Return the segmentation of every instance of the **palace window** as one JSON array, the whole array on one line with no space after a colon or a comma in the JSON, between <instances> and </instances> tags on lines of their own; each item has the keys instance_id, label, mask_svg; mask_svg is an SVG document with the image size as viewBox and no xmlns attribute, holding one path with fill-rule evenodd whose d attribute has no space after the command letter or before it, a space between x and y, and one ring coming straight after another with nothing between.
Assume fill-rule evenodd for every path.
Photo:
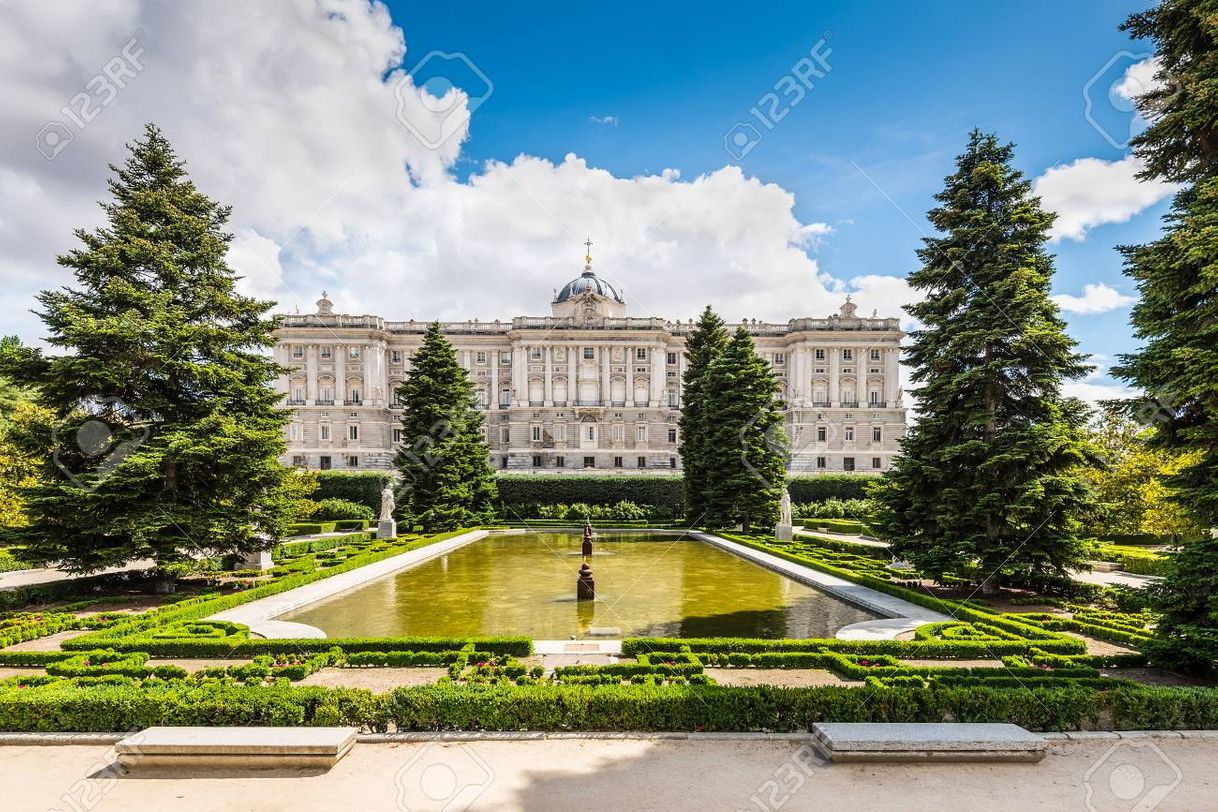
<instances>
[{"instance_id":1,"label":"palace window","mask_svg":"<svg viewBox=\"0 0 1218 812\"><path fill-rule=\"evenodd\" d=\"M853 349L843 349L842 352L842 357L841 355L843 361L853 361Z\"/></svg>"},{"instance_id":2,"label":"palace window","mask_svg":"<svg viewBox=\"0 0 1218 812\"><path fill-rule=\"evenodd\" d=\"M636 360L642 361L647 359L647 348L636 348Z\"/></svg>"},{"instance_id":3,"label":"palace window","mask_svg":"<svg viewBox=\"0 0 1218 812\"><path fill-rule=\"evenodd\" d=\"M359 440L359 426L353 424L348 427L348 439L354 441Z\"/></svg>"},{"instance_id":4,"label":"palace window","mask_svg":"<svg viewBox=\"0 0 1218 812\"><path fill-rule=\"evenodd\" d=\"M533 360L540 360L542 357L542 349L539 347L535 347L531 349L530 355Z\"/></svg>"},{"instance_id":5,"label":"palace window","mask_svg":"<svg viewBox=\"0 0 1218 812\"><path fill-rule=\"evenodd\" d=\"M670 468L675 469L677 468L677 458L674 456L670 456L669 461Z\"/></svg>"},{"instance_id":6,"label":"palace window","mask_svg":"<svg viewBox=\"0 0 1218 812\"><path fill-rule=\"evenodd\" d=\"M505 444L510 442L510 427L501 427L501 442Z\"/></svg>"},{"instance_id":7,"label":"palace window","mask_svg":"<svg viewBox=\"0 0 1218 812\"><path fill-rule=\"evenodd\" d=\"M637 468L647 468L647 458L644 456L637 456Z\"/></svg>"},{"instance_id":8,"label":"palace window","mask_svg":"<svg viewBox=\"0 0 1218 812\"><path fill-rule=\"evenodd\" d=\"M852 457L843 457L843 470L848 471L855 471L855 459Z\"/></svg>"},{"instance_id":9,"label":"palace window","mask_svg":"<svg viewBox=\"0 0 1218 812\"><path fill-rule=\"evenodd\" d=\"M300 439L301 432L300 429L300 425L296 423L292 423L289 427L289 440L296 441Z\"/></svg>"},{"instance_id":10,"label":"palace window","mask_svg":"<svg viewBox=\"0 0 1218 812\"><path fill-rule=\"evenodd\" d=\"M319 426L319 439L322 441L328 441L331 439L330 428L329 424L323 424Z\"/></svg>"},{"instance_id":11,"label":"palace window","mask_svg":"<svg viewBox=\"0 0 1218 812\"><path fill-rule=\"evenodd\" d=\"M532 459L532 463L533 467L538 468L543 467L543 459L541 455L533 455Z\"/></svg>"},{"instance_id":12,"label":"palace window","mask_svg":"<svg viewBox=\"0 0 1218 812\"><path fill-rule=\"evenodd\" d=\"M825 469L827 466L827 462L826 457L822 456L818 456L816 459L816 467L819 469Z\"/></svg>"},{"instance_id":13,"label":"palace window","mask_svg":"<svg viewBox=\"0 0 1218 812\"><path fill-rule=\"evenodd\" d=\"M825 349L815 349L814 354L815 360L821 361L825 360Z\"/></svg>"},{"instance_id":14,"label":"palace window","mask_svg":"<svg viewBox=\"0 0 1218 812\"><path fill-rule=\"evenodd\" d=\"M293 388L291 399L297 403L302 403L305 398L305 390L302 388Z\"/></svg>"},{"instance_id":15,"label":"palace window","mask_svg":"<svg viewBox=\"0 0 1218 812\"><path fill-rule=\"evenodd\" d=\"M636 440L639 442L647 442L647 428L645 425L641 425L636 428Z\"/></svg>"},{"instance_id":16,"label":"palace window","mask_svg":"<svg viewBox=\"0 0 1218 812\"><path fill-rule=\"evenodd\" d=\"M848 425L845 429L845 441L854 441L854 427Z\"/></svg>"},{"instance_id":17,"label":"palace window","mask_svg":"<svg viewBox=\"0 0 1218 812\"><path fill-rule=\"evenodd\" d=\"M396 445L401 443L403 439L403 429L401 428L395 427L392 432L392 442Z\"/></svg>"},{"instance_id":18,"label":"palace window","mask_svg":"<svg viewBox=\"0 0 1218 812\"><path fill-rule=\"evenodd\" d=\"M332 358L332 347L327 345L328 346L322 346L320 351L320 355L322 359L327 359L327 360Z\"/></svg>"},{"instance_id":19,"label":"palace window","mask_svg":"<svg viewBox=\"0 0 1218 812\"><path fill-rule=\"evenodd\" d=\"M870 360L875 361L881 360L881 351L878 349L871 349L869 354Z\"/></svg>"},{"instance_id":20,"label":"palace window","mask_svg":"<svg viewBox=\"0 0 1218 812\"><path fill-rule=\"evenodd\" d=\"M302 468L307 467L307 458L303 455L293 455L292 460L292 466L295 467Z\"/></svg>"},{"instance_id":21,"label":"palace window","mask_svg":"<svg viewBox=\"0 0 1218 812\"><path fill-rule=\"evenodd\" d=\"M319 456L319 470L330 470L332 466L331 456Z\"/></svg>"},{"instance_id":22,"label":"palace window","mask_svg":"<svg viewBox=\"0 0 1218 812\"><path fill-rule=\"evenodd\" d=\"M347 457L347 466L350 468L359 468L359 457L353 455Z\"/></svg>"},{"instance_id":23,"label":"palace window","mask_svg":"<svg viewBox=\"0 0 1218 812\"><path fill-rule=\"evenodd\" d=\"M566 439L565 424L559 423L553 426L553 430L554 440L561 442L565 442Z\"/></svg>"},{"instance_id":24,"label":"palace window","mask_svg":"<svg viewBox=\"0 0 1218 812\"><path fill-rule=\"evenodd\" d=\"M676 391L669 391L668 402L669 406L674 408L679 405L679 393Z\"/></svg>"},{"instance_id":25,"label":"palace window","mask_svg":"<svg viewBox=\"0 0 1218 812\"><path fill-rule=\"evenodd\" d=\"M351 359L359 359L361 356L361 349L358 347L353 346L353 347L348 348L348 357Z\"/></svg>"},{"instance_id":26,"label":"palace window","mask_svg":"<svg viewBox=\"0 0 1218 812\"><path fill-rule=\"evenodd\" d=\"M391 350L390 357L391 363L396 364L400 364L402 361L402 352L399 350Z\"/></svg>"},{"instance_id":27,"label":"palace window","mask_svg":"<svg viewBox=\"0 0 1218 812\"><path fill-rule=\"evenodd\" d=\"M500 353L500 365L509 365L511 362L510 354L506 353Z\"/></svg>"},{"instance_id":28,"label":"palace window","mask_svg":"<svg viewBox=\"0 0 1218 812\"><path fill-rule=\"evenodd\" d=\"M619 424L612 426L612 439L617 442L622 442L624 439L624 426Z\"/></svg>"},{"instance_id":29,"label":"palace window","mask_svg":"<svg viewBox=\"0 0 1218 812\"><path fill-rule=\"evenodd\" d=\"M476 364L483 365L487 364L487 355L485 351L480 351L475 353L475 360Z\"/></svg>"},{"instance_id":30,"label":"palace window","mask_svg":"<svg viewBox=\"0 0 1218 812\"><path fill-rule=\"evenodd\" d=\"M881 467L882 461L880 457L872 457L872 469L878 469Z\"/></svg>"},{"instance_id":31,"label":"palace window","mask_svg":"<svg viewBox=\"0 0 1218 812\"><path fill-rule=\"evenodd\" d=\"M555 467L561 468L565 468L565 456L556 456L555 459Z\"/></svg>"},{"instance_id":32,"label":"palace window","mask_svg":"<svg viewBox=\"0 0 1218 812\"><path fill-rule=\"evenodd\" d=\"M667 364L672 365L676 365L678 362L677 353L673 352L667 352Z\"/></svg>"},{"instance_id":33,"label":"palace window","mask_svg":"<svg viewBox=\"0 0 1218 812\"><path fill-rule=\"evenodd\" d=\"M677 429L673 428L668 428L668 443L677 443Z\"/></svg>"},{"instance_id":34,"label":"palace window","mask_svg":"<svg viewBox=\"0 0 1218 812\"><path fill-rule=\"evenodd\" d=\"M882 428L877 426L878 427L873 427L873 442L882 442Z\"/></svg>"},{"instance_id":35,"label":"palace window","mask_svg":"<svg viewBox=\"0 0 1218 812\"><path fill-rule=\"evenodd\" d=\"M780 366L785 365L785 353L781 352L777 352L773 354L773 364L776 366Z\"/></svg>"},{"instance_id":36,"label":"palace window","mask_svg":"<svg viewBox=\"0 0 1218 812\"><path fill-rule=\"evenodd\" d=\"M304 359L304 350L303 346L293 346L292 351L292 359Z\"/></svg>"},{"instance_id":37,"label":"palace window","mask_svg":"<svg viewBox=\"0 0 1218 812\"><path fill-rule=\"evenodd\" d=\"M583 358L587 360L593 360L595 357L595 348L591 347L583 347Z\"/></svg>"},{"instance_id":38,"label":"palace window","mask_svg":"<svg viewBox=\"0 0 1218 812\"><path fill-rule=\"evenodd\" d=\"M623 468L623 457L619 456L614 456L614 468Z\"/></svg>"},{"instance_id":39,"label":"palace window","mask_svg":"<svg viewBox=\"0 0 1218 812\"><path fill-rule=\"evenodd\" d=\"M531 426L531 435L532 441L537 442L542 439L542 430L540 426Z\"/></svg>"},{"instance_id":40,"label":"palace window","mask_svg":"<svg viewBox=\"0 0 1218 812\"><path fill-rule=\"evenodd\" d=\"M820 442L825 442L827 438L827 430L825 426L817 426L817 440Z\"/></svg>"},{"instance_id":41,"label":"palace window","mask_svg":"<svg viewBox=\"0 0 1218 812\"><path fill-rule=\"evenodd\" d=\"M583 459L583 467L588 468L595 468L595 458L592 456L585 456Z\"/></svg>"}]
</instances>

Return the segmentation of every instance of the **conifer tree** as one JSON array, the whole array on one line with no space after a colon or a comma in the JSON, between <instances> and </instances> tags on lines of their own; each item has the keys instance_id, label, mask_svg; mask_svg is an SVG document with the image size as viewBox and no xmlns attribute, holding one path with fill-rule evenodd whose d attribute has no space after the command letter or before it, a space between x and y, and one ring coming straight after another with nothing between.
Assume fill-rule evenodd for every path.
<instances>
[{"instance_id":1,"label":"conifer tree","mask_svg":"<svg viewBox=\"0 0 1218 812\"><path fill-rule=\"evenodd\" d=\"M400 515L431 530L447 530L484 523L493 520L498 494L485 437L482 417L476 408L474 389L438 322L429 325L419 349L411 358L411 367L397 394L404 407L401 419L404 440L394 460L402 477Z\"/></svg>"},{"instance_id":2,"label":"conifer tree","mask_svg":"<svg viewBox=\"0 0 1218 812\"><path fill-rule=\"evenodd\" d=\"M908 280L925 298L905 309L924 326L912 332L908 355L919 416L902 441L901 452L875 495L879 504L878 529L892 544L892 550L935 578L974 571L984 592L996 590L999 577L1044 572L1063 574L1085 558L1077 532L1089 495L1080 467L1089 460L1084 433L1087 411L1079 401L1061 395L1061 382L1080 377L1087 369L1049 296L1053 265L1044 245L1054 216L1042 209L1027 180L1011 166L1013 146L1000 144L995 136L974 131L928 218L942 236L926 237L918 255L923 264Z\"/></svg>"},{"instance_id":3,"label":"conifer tree","mask_svg":"<svg viewBox=\"0 0 1218 812\"><path fill-rule=\"evenodd\" d=\"M1125 404L1127 413L1157 426L1151 442L1186 456L1189 463L1165 481L1175 500L1202 527L1218 528L1218 92L1218 7L1204 0L1169 0L1148 11L1130 16L1122 27L1137 39L1152 39L1156 47L1159 85L1135 101L1150 126L1131 142L1136 155L1144 162L1143 179L1160 179L1182 184L1165 219L1164 235L1149 244L1122 247L1126 274L1136 282L1141 296L1131 315L1135 336L1143 342L1141 350L1122 356L1112 373L1140 388L1145 396ZM1218 538L1212 530L1211 537L1184 545L1164 583L1155 592L1162 618L1157 627L1157 639L1147 653L1166 666L1214 673L1218 654Z\"/></svg>"},{"instance_id":4,"label":"conifer tree","mask_svg":"<svg viewBox=\"0 0 1218 812\"><path fill-rule=\"evenodd\" d=\"M42 292L38 297L54 354L8 347L3 370L18 384L35 388L37 405L53 414L56 424L32 427L14 440L43 461L41 473L21 495L30 523L8 534L30 561L61 561L71 571L87 572L148 557L159 563L162 589L171 590L174 575L189 567L193 554L244 553L270 546L283 534L299 495L292 471L277 462L285 450L284 429L288 416L271 384L281 370L268 355L275 322L265 316L273 303L242 296L234 288L238 278L224 259L232 236L223 230L231 211L198 191L159 128L149 124L122 167L114 167L104 227L75 233L83 245L58 258L75 275L76 287Z\"/></svg>"},{"instance_id":5,"label":"conifer tree","mask_svg":"<svg viewBox=\"0 0 1218 812\"><path fill-rule=\"evenodd\" d=\"M686 341L686 354L687 364L683 382L682 407L679 419L680 440L679 451L681 456L686 495L687 517L691 523L700 523L706 512L705 494L709 450L705 436L704 416L706 412L706 397L705 374L711 363L722 354L728 343L728 337L723 320L707 305Z\"/></svg>"},{"instance_id":6,"label":"conifer tree","mask_svg":"<svg viewBox=\"0 0 1218 812\"><path fill-rule=\"evenodd\" d=\"M755 527L773 527L779 519L781 496L785 481L788 448L781 402L777 399L781 388L768 363L756 353L752 337L742 324L722 353L711 362L704 377L705 407L703 418L705 449L705 480L706 524L711 527L724 527L739 524L746 533Z\"/></svg>"}]
</instances>

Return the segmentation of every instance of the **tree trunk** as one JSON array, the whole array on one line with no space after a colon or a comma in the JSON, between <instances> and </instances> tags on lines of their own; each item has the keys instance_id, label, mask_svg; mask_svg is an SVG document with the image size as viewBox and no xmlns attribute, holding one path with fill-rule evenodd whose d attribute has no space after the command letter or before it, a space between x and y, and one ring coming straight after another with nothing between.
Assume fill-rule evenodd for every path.
<instances>
[{"instance_id":1,"label":"tree trunk","mask_svg":"<svg viewBox=\"0 0 1218 812\"><path fill-rule=\"evenodd\" d=\"M155 594L166 595L176 593L176 575L170 572L158 571L155 576L154 583L154 590Z\"/></svg>"}]
</instances>

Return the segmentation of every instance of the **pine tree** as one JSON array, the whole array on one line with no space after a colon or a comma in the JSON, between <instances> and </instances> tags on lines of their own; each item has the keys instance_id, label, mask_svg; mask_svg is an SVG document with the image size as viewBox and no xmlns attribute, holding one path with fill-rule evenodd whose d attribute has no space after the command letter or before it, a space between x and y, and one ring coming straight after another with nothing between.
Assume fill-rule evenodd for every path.
<instances>
[{"instance_id":1,"label":"pine tree","mask_svg":"<svg viewBox=\"0 0 1218 812\"><path fill-rule=\"evenodd\" d=\"M151 123L108 183L113 200L102 204L108 223L93 231L75 232L83 245L58 259L75 274L76 287L43 292L38 297L55 355L26 350L5 352L5 370L17 383L36 388L38 405L52 412L58 425L27 430L17 441L46 462L36 483L22 493L31 524L9 535L29 561L62 561L69 570L85 572L150 557L159 564L163 589L171 591L173 576L190 566L193 554L240 553L266 548L283 534L298 495L292 471L279 463L288 416L271 384L281 370L267 355L275 323L265 315L274 304L237 294L237 277L224 261L231 235L223 231L231 211L200 193L161 132Z\"/></svg>"},{"instance_id":2,"label":"pine tree","mask_svg":"<svg viewBox=\"0 0 1218 812\"><path fill-rule=\"evenodd\" d=\"M691 523L700 523L706 512L705 492L709 449L705 437L704 417L706 410L705 374L711 363L722 354L728 343L728 337L723 321L708 305L686 340L686 352L687 364L683 382L682 407L679 423L680 442L679 451L682 461L687 507L687 517Z\"/></svg>"},{"instance_id":3,"label":"pine tree","mask_svg":"<svg viewBox=\"0 0 1218 812\"><path fill-rule=\"evenodd\" d=\"M995 137L975 130L928 219L943 236L927 237L917 253L923 264L908 280L926 299L905 309L924 326L913 332L908 355L919 416L902 441L902 450L875 495L879 503L878 530L892 542L892 550L938 580L946 573L965 574L976 564L976 579L987 593L996 589L999 576L1046 572L1062 574L1085 558L1076 530L1090 495L1080 468L1089 460L1084 432L1087 412L1081 402L1061 396L1062 381L1080 377L1087 369L1049 296L1053 263L1044 246L1054 215L1043 210L1025 178L1011 166L1013 147L1000 145Z\"/></svg>"},{"instance_id":4,"label":"pine tree","mask_svg":"<svg viewBox=\"0 0 1218 812\"><path fill-rule=\"evenodd\" d=\"M448 530L492 521L498 497L481 415L477 410L474 389L464 369L459 365L452 345L443 337L438 321L429 326L419 349L412 358L410 371L397 392L404 407L401 420L404 440L394 460L402 478L400 515L431 530Z\"/></svg>"},{"instance_id":5,"label":"pine tree","mask_svg":"<svg viewBox=\"0 0 1218 812\"><path fill-rule=\"evenodd\" d=\"M1125 405L1129 415L1156 423L1153 443L1185 455L1189 463L1165 481L1175 500L1203 527L1218 528L1218 93L1218 30L1215 3L1198 0L1173 0L1131 17L1122 26L1135 38L1155 41L1161 85L1136 101L1142 116L1153 123L1131 143L1137 156L1145 162L1142 179L1160 179L1183 184L1166 218L1163 236L1149 244L1123 247L1126 274L1136 282L1141 296L1131 315L1135 336L1145 342L1139 351L1122 356L1112 374L1139 387L1146 395ZM1155 593L1162 616L1155 643L1146 650L1157 661L1168 666L1213 673L1218 654L1218 539L1212 530L1210 538L1185 544L1171 572Z\"/></svg>"},{"instance_id":6,"label":"pine tree","mask_svg":"<svg viewBox=\"0 0 1218 812\"><path fill-rule=\"evenodd\" d=\"M703 380L704 392L703 435L705 439L705 479L706 524L712 528L740 524L745 533L754 527L773 527L779 519L781 495L785 486L786 464L788 450L782 407L778 397L781 388L768 363L756 353L752 335L741 325L722 353L710 363Z\"/></svg>"}]
</instances>

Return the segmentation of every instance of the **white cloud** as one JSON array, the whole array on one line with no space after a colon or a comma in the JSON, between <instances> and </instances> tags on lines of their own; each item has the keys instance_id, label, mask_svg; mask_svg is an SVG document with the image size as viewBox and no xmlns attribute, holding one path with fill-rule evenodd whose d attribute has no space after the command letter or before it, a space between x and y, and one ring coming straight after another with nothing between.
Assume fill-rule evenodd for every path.
<instances>
[{"instance_id":1,"label":"white cloud","mask_svg":"<svg viewBox=\"0 0 1218 812\"><path fill-rule=\"evenodd\" d=\"M1130 305L1136 301L1136 297L1123 294L1114 288L1102 283L1089 283L1084 285L1081 297L1068 294L1055 295L1051 298L1063 311L1079 314L1093 314L1102 313Z\"/></svg>"},{"instance_id":2,"label":"white cloud","mask_svg":"<svg viewBox=\"0 0 1218 812\"><path fill-rule=\"evenodd\" d=\"M618 116L609 115L604 116L589 116L589 121L593 123L614 127L618 127L619 121Z\"/></svg>"},{"instance_id":3,"label":"white cloud","mask_svg":"<svg viewBox=\"0 0 1218 812\"><path fill-rule=\"evenodd\" d=\"M1041 197L1045 208L1057 213L1058 217L1050 234L1051 242L1063 239L1083 240L1090 229L1103 224L1125 222L1148 207L1158 202L1173 192L1175 186L1157 180L1143 181L1134 177L1144 164L1137 156L1130 155L1122 159L1110 161L1095 158L1081 158L1071 163L1050 167L1035 182L1035 193Z\"/></svg>"},{"instance_id":4,"label":"white cloud","mask_svg":"<svg viewBox=\"0 0 1218 812\"><path fill-rule=\"evenodd\" d=\"M582 271L585 235L593 237L594 268L627 291L631 314L689 318L710 302L728 318L785 319L836 312L845 284L825 273L809 253L832 230L825 224L800 222L792 193L726 167L684 181L677 170L620 178L571 154L558 163L526 155L485 165L462 181L451 172L478 114L458 89L435 99L401 77L407 41L384 7L357 0L319 0L269 4L217 1L202 15L194 4L116 0L91 6L87 25L71 3L48 2L10 8L0 34L0 94L6 101L0 136L0 316L5 329L36 339L43 329L29 311L35 291L72 283L53 258L76 244L72 229L99 225L109 162L122 161L124 147L150 119L162 126L202 191L233 206L231 264L246 277L242 289L280 301L280 312L310 311L324 286L341 313L376 313L392 319L490 319L547 313L551 291ZM139 30L143 70L50 162L35 149L35 136ZM906 293L893 277L868 277L854 297L863 311L896 316ZM453 134L434 149L427 148L396 116L402 105L416 131Z\"/></svg>"},{"instance_id":5,"label":"white cloud","mask_svg":"<svg viewBox=\"0 0 1218 812\"><path fill-rule=\"evenodd\" d=\"M1161 87L1163 83L1155 77L1162 64L1157 57L1151 57L1139 62L1131 64L1126 70L1121 80L1112 87L1112 93L1129 102L1136 102L1137 98Z\"/></svg>"}]
</instances>

